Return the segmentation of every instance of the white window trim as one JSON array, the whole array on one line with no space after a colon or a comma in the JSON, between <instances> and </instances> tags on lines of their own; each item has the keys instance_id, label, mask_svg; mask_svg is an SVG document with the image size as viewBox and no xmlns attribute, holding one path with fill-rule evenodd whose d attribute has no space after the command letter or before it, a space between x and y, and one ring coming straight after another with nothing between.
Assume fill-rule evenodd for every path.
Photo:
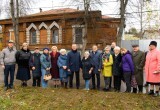
<instances>
[{"instance_id":1,"label":"white window trim","mask_svg":"<svg viewBox=\"0 0 160 110\"><path fill-rule=\"evenodd\" d=\"M9 29L9 40L11 40L12 33L14 30L13 29Z\"/></svg>"},{"instance_id":2,"label":"white window trim","mask_svg":"<svg viewBox=\"0 0 160 110\"><path fill-rule=\"evenodd\" d=\"M85 35L85 28L84 27L86 26L82 25L72 25L72 41L74 44L76 39L75 36L75 28L82 28L82 37ZM84 39L82 39L82 40L83 40Z\"/></svg>"}]
</instances>

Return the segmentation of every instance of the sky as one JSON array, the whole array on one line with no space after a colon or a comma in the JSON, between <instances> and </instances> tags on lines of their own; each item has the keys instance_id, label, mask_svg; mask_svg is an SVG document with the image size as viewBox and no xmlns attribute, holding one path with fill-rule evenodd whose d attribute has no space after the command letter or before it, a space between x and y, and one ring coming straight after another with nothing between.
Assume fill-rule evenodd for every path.
<instances>
[{"instance_id":1,"label":"sky","mask_svg":"<svg viewBox=\"0 0 160 110\"><path fill-rule=\"evenodd\" d=\"M52 9L63 8L75 8L75 10L78 6L80 10L81 9L83 8L83 4L82 2L78 3L74 2L76 0L35 0L35 2L32 6L32 9L30 13L37 13L39 12L39 8L42 8L43 11ZM119 14L119 2L116 2L119 0L100 0L102 1L102 5L99 5L93 1L91 6L91 10L100 10L102 11L102 15L105 15L115 17L119 17L118 12ZM125 16L127 17L126 21L126 30L128 30L132 27L134 27L138 29L140 29L139 17L138 19L136 14L129 14ZM134 3L129 2L128 4L129 4L127 8L127 12L130 13L135 12L138 10L134 7L129 7L132 5L136 4L137 1L141 1L139 0L132 0L133 2ZM158 8L159 7L158 9L160 9L160 5L160 0L151 0L154 2L151 4L149 4L153 6L150 8L155 8L155 4ZM4 19L6 15L5 13L2 13L0 17L0 19ZM158 19L160 22L160 19L159 15L158 15ZM5 0L3 0L3 2L7 1ZM146 9L142 9L145 11L146 11ZM158 13L159 14L160 11L157 11ZM154 24L154 22L152 22L153 26ZM144 17L145 19L145 15L144 13ZM1 2L2 0L0 0ZM154 21L154 19L152 20Z\"/></svg>"}]
</instances>

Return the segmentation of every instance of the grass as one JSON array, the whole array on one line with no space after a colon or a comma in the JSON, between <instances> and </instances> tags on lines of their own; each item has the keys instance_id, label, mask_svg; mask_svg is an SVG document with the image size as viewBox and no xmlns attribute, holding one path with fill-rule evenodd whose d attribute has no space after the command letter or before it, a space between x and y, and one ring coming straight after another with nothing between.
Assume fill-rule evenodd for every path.
<instances>
[{"instance_id":1,"label":"grass","mask_svg":"<svg viewBox=\"0 0 160 110\"><path fill-rule=\"evenodd\" d=\"M88 91L72 89L61 89L63 88L57 89L49 88L45 89L39 88L31 88L33 87L22 88L18 86L16 86L15 90L9 90L6 92L3 91L3 87L0 88L0 110L56 110L54 109L63 110L86 110L90 109L99 110L159 110L160 108L160 97L154 97L142 94L121 93L112 92L92 91Z\"/></svg>"}]
</instances>

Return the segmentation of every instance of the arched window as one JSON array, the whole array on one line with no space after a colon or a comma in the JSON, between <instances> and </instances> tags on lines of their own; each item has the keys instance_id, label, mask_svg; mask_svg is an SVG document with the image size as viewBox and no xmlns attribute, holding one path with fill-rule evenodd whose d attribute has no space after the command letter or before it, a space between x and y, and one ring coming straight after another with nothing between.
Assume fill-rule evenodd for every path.
<instances>
[{"instance_id":1,"label":"arched window","mask_svg":"<svg viewBox=\"0 0 160 110\"><path fill-rule=\"evenodd\" d=\"M36 30L33 28L31 28L30 33L30 44L36 44L37 38L36 34Z\"/></svg>"},{"instance_id":2,"label":"arched window","mask_svg":"<svg viewBox=\"0 0 160 110\"><path fill-rule=\"evenodd\" d=\"M55 26L53 26L51 30L51 43L59 43L59 29Z\"/></svg>"}]
</instances>

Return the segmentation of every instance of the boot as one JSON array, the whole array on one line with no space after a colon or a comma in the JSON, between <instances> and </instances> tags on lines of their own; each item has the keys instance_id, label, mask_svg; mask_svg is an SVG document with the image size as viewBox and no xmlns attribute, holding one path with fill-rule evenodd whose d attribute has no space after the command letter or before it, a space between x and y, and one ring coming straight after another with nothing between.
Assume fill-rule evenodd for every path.
<instances>
[{"instance_id":1,"label":"boot","mask_svg":"<svg viewBox=\"0 0 160 110\"><path fill-rule=\"evenodd\" d=\"M133 88L133 93L137 93L137 88Z\"/></svg>"},{"instance_id":2,"label":"boot","mask_svg":"<svg viewBox=\"0 0 160 110\"><path fill-rule=\"evenodd\" d=\"M154 90L150 90L148 93L148 95L154 95Z\"/></svg>"},{"instance_id":3,"label":"boot","mask_svg":"<svg viewBox=\"0 0 160 110\"><path fill-rule=\"evenodd\" d=\"M156 91L153 96L155 97L159 96L159 91Z\"/></svg>"},{"instance_id":4,"label":"boot","mask_svg":"<svg viewBox=\"0 0 160 110\"><path fill-rule=\"evenodd\" d=\"M67 82L65 82L65 87L67 90Z\"/></svg>"}]
</instances>

